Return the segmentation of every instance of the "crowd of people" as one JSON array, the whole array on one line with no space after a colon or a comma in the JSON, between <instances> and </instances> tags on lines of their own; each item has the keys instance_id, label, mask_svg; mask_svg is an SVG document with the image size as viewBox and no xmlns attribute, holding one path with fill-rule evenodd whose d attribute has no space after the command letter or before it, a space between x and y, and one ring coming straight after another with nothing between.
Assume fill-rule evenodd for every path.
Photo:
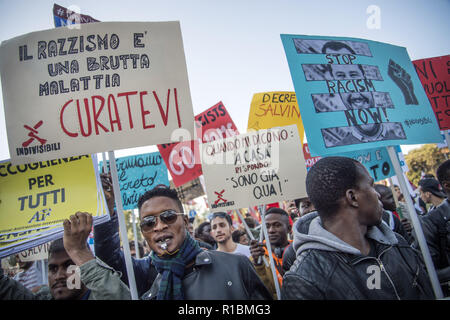
<instances>
[{"instance_id":1,"label":"crowd of people","mask_svg":"<svg viewBox=\"0 0 450 320\"><path fill-rule=\"evenodd\" d=\"M138 297L143 300L342 300L436 299L418 243L403 196L393 187L375 183L365 167L355 160L343 157L327 157L319 160L309 171L306 178L307 197L290 201L284 208L271 207L263 212L268 237L260 237L263 229L257 220L248 215L236 229L229 214L218 211L212 212L211 218L194 228L193 218L189 219L175 190L160 184L139 197L138 205L141 231L145 241L136 248L134 241L130 241L132 265ZM95 256L86 242L93 226L91 213L77 212L64 221L64 236L50 244L48 260L48 285L27 282L25 264L23 273L14 278L2 272L0 276L0 299L61 300L65 299L92 300L129 300L131 296L124 251L121 247L117 214L114 208L114 191L108 174L102 174L102 181L110 212L111 220L94 227ZM449 296L450 276L450 206L448 199L450 192L450 159L439 165L435 176L426 176L419 183L418 194L425 204L423 209L416 209L444 296Z\"/></svg>"}]
</instances>

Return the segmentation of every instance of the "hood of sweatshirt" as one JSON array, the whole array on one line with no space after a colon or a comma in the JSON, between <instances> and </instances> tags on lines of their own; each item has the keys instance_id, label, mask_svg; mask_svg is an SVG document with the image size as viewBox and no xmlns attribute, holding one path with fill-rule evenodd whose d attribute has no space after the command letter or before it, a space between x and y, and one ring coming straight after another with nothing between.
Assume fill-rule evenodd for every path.
<instances>
[{"instance_id":1,"label":"hood of sweatshirt","mask_svg":"<svg viewBox=\"0 0 450 320\"><path fill-rule=\"evenodd\" d=\"M327 251L340 252L356 255L362 255L362 253L356 248L350 245L323 228L321 219L317 211L315 211L305 215L296 221L293 227L294 237L293 244L297 257L302 252L309 249L314 249ZM381 223L377 226L369 227L366 236L376 241L386 245L394 245L398 243L398 241L393 231L384 223Z\"/></svg>"}]
</instances>

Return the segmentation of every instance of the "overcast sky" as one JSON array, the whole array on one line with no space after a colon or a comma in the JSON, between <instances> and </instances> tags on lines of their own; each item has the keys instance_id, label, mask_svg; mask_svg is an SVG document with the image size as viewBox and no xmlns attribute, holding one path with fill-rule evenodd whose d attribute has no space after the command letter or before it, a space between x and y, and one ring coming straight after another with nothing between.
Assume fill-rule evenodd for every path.
<instances>
[{"instance_id":1,"label":"overcast sky","mask_svg":"<svg viewBox=\"0 0 450 320\"><path fill-rule=\"evenodd\" d=\"M356 1L334 0L330 1L290 0L168 0L86 1L80 0L66 1L58 0L57 4L67 7L77 5L83 13L102 21L180 21L186 57L194 114L198 114L220 101L224 103L241 133L246 132L249 108L253 93L268 91L293 91L294 89L280 37L281 33L313 35L353 37L379 41L406 47L412 60L449 54L450 42L448 35L450 28L450 0L421 1L417 0ZM42 0L36 1L12 1L0 0L0 42L33 31L54 28L52 9L55 2ZM9 158L2 97L0 103L0 160ZM366 25L369 15L366 11L371 4L380 7L381 29L369 29ZM116 152L117 157L128 154L128 150ZM139 148L130 153L137 153L151 149ZM407 152L411 147L402 149Z\"/></svg>"}]
</instances>

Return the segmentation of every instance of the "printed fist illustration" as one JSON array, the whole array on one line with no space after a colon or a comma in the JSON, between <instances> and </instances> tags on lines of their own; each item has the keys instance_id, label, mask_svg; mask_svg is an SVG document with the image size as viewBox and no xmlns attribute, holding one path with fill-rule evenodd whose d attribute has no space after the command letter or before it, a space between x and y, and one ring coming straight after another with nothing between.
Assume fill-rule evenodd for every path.
<instances>
[{"instance_id":1,"label":"printed fist illustration","mask_svg":"<svg viewBox=\"0 0 450 320\"><path fill-rule=\"evenodd\" d=\"M418 101L414 93L413 84L411 80L411 76L399 65L390 59L389 61L388 72L389 77L393 80L398 87L399 87L403 94L405 99L405 103L408 105L418 105Z\"/></svg>"}]
</instances>

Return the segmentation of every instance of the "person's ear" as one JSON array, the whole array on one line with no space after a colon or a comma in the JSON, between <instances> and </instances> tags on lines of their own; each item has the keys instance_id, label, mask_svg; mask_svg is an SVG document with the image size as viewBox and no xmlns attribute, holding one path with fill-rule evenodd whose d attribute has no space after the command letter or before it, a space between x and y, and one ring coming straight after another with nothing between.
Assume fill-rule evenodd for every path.
<instances>
[{"instance_id":1,"label":"person's ear","mask_svg":"<svg viewBox=\"0 0 450 320\"><path fill-rule=\"evenodd\" d=\"M185 222L185 226L188 230L189 226L189 221L188 216L184 214L183 216L184 224Z\"/></svg>"},{"instance_id":2,"label":"person's ear","mask_svg":"<svg viewBox=\"0 0 450 320\"><path fill-rule=\"evenodd\" d=\"M450 190L450 181L443 181L442 185L441 183L443 190L444 188L444 192L446 190Z\"/></svg>"},{"instance_id":3,"label":"person's ear","mask_svg":"<svg viewBox=\"0 0 450 320\"><path fill-rule=\"evenodd\" d=\"M350 206L355 207L359 207L358 198L357 194L355 189L349 189L346 191L345 198L346 201Z\"/></svg>"}]
</instances>

